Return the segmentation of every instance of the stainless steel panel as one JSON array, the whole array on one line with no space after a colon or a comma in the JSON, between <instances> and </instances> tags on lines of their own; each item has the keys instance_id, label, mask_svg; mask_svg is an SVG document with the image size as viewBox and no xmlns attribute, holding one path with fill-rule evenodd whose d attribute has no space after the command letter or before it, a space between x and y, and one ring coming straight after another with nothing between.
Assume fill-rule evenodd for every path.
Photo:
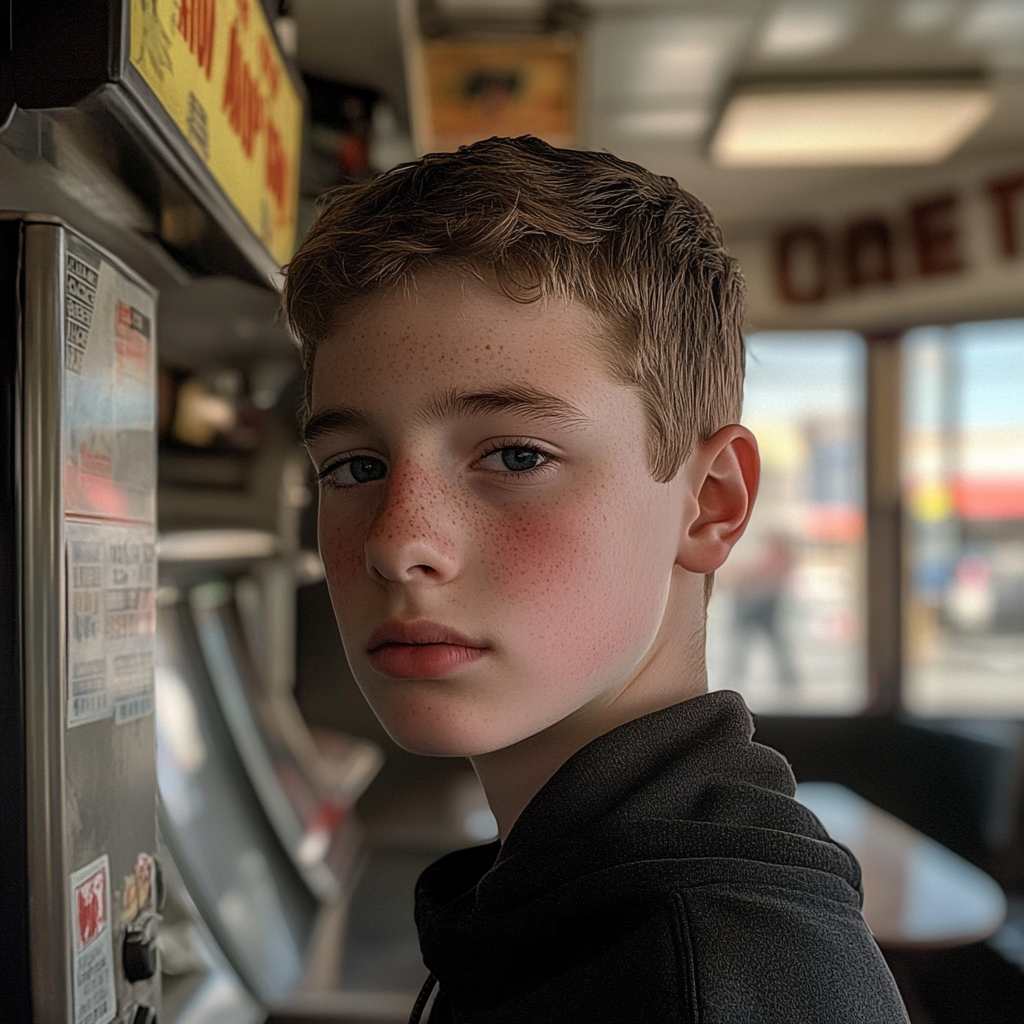
<instances>
[{"instance_id":1,"label":"stainless steel panel","mask_svg":"<svg viewBox=\"0 0 1024 1024\"><path fill-rule=\"evenodd\" d=\"M64 232L53 226L35 226L26 232L24 251L24 325L21 511L23 621L24 677L26 712L31 963L34 1007L37 1020L58 1022L72 1019L67 883L64 721L65 611L62 465L63 445L61 410L63 275L58 272L64 256Z\"/></svg>"},{"instance_id":2,"label":"stainless steel panel","mask_svg":"<svg viewBox=\"0 0 1024 1024\"><path fill-rule=\"evenodd\" d=\"M301 981L320 905L296 871L267 818L218 705L186 598L169 588L159 607L157 673L159 778L162 807L166 820L162 832L189 892L208 927L240 977L263 1003L273 1004L287 997Z\"/></svg>"},{"instance_id":3,"label":"stainless steel panel","mask_svg":"<svg viewBox=\"0 0 1024 1024\"><path fill-rule=\"evenodd\" d=\"M28 803L30 928L34 1021L100 1024L119 1018L137 1004L159 1006L159 973L130 982L121 966L125 932L145 926L147 939L155 929L156 777L152 687L155 614L150 599L155 589L155 360L152 331L155 298L151 290L112 259L63 226L29 222L24 229L23 272L24 309L20 507ZM95 699L88 714L79 713L77 688L69 694L69 659L77 671L83 650L93 661ZM95 548L91 577L77 576L70 587L66 567L80 557L82 547ZM75 599L73 616L68 614L68 595Z\"/></svg>"},{"instance_id":4,"label":"stainless steel panel","mask_svg":"<svg viewBox=\"0 0 1024 1024\"><path fill-rule=\"evenodd\" d=\"M268 817L302 878L323 903L337 901L349 885L361 834L352 813L355 802L379 769L383 757L378 747L364 740L336 733L331 757L322 754L302 718L291 692L290 677L275 688L271 676L274 669L270 653L250 646L254 635L269 641L277 628L291 647L284 649L294 657L294 572L289 562L268 561L252 568L253 576L236 581L211 580L190 588L189 599L196 631L220 707L253 786ZM254 606L253 622L246 624L241 607L244 594ZM285 599L269 602L275 582Z\"/></svg>"},{"instance_id":5,"label":"stainless steel panel","mask_svg":"<svg viewBox=\"0 0 1024 1024\"><path fill-rule=\"evenodd\" d=\"M161 962L163 975L161 1020L168 1024L262 1024L267 1014L245 987L214 939L187 889L168 848L161 842L160 852L168 894L161 934Z\"/></svg>"}]
</instances>

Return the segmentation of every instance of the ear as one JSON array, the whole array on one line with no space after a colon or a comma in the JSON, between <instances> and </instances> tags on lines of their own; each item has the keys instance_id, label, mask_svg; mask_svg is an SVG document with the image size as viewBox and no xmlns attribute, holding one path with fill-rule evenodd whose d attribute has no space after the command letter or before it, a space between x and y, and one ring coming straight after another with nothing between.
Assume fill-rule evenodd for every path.
<instances>
[{"instance_id":1,"label":"ear","mask_svg":"<svg viewBox=\"0 0 1024 1024\"><path fill-rule=\"evenodd\" d=\"M722 428L706 441L697 446L682 468L687 495L687 512L684 518L676 564L694 573L706 574L717 570L725 561L732 548L744 533L754 504L760 476L760 461L756 439L748 429L737 423Z\"/></svg>"}]
</instances>

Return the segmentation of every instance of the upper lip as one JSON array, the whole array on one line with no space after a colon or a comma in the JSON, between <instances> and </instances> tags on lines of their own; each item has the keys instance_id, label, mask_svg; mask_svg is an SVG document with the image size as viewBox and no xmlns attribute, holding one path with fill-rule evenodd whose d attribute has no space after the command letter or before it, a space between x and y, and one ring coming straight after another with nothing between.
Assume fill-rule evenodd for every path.
<instances>
[{"instance_id":1,"label":"upper lip","mask_svg":"<svg viewBox=\"0 0 1024 1024\"><path fill-rule=\"evenodd\" d=\"M368 639L366 649L370 653L390 644L417 645L432 644L446 644L481 649L485 648L487 644L475 640L445 625L428 620L403 621L397 620L388 620L373 630Z\"/></svg>"}]
</instances>

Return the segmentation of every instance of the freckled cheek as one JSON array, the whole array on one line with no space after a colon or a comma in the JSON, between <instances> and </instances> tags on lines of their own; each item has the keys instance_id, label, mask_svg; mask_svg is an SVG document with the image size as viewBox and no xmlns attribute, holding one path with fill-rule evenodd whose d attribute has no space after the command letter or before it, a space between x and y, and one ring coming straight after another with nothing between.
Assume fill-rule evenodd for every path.
<instances>
[{"instance_id":1,"label":"freckled cheek","mask_svg":"<svg viewBox=\"0 0 1024 1024\"><path fill-rule=\"evenodd\" d=\"M502 630L521 651L524 635L533 639L526 649L535 669L585 675L636 643L644 643L657 616L660 599L654 574L635 564L617 516L566 513L564 507L558 512L522 516L493 528L484 567L502 616Z\"/></svg>"}]
</instances>

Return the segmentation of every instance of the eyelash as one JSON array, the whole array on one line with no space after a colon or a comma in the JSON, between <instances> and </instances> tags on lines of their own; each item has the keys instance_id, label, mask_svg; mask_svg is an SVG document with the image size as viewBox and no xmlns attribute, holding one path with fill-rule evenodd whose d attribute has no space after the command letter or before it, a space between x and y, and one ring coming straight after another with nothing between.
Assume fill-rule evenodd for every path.
<instances>
[{"instance_id":1,"label":"eyelash","mask_svg":"<svg viewBox=\"0 0 1024 1024\"><path fill-rule=\"evenodd\" d=\"M362 459L373 459L378 461L375 456L357 455L351 455L331 462L318 472L316 476L318 483L327 490L340 491L362 486L359 482L352 484L338 484L331 479L331 474L346 464Z\"/></svg>"},{"instance_id":2,"label":"eyelash","mask_svg":"<svg viewBox=\"0 0 1024 1024\"><path fill-rule=\"evenodd\" d=\"M553 465L559 461L556 457L536 444L523 438L512 438L494 444L480 456L479 462L495 453L510 449L540 455L544 461L539 465L528 470L512 471L493 471L503 480L530 478L545 471L547 467Z\"/></svg>"},{"instance_id":3,"label":"eyelash","mask_svg":"<svg viewBox=\"0 0 1024 1024\"><path fill-rule=\"evenodd\" d=\"M558 462L558 458L529 440L518 438L512 438L494 444L485 451L477 461L481 461L496 453L509 449L528 452L541 456L544 461L539 465L530 469L517 471L490 471L503 480L530 478L544 471L546 467ZM346 490L361 486L358 482L354 484L337 484L331 480L331 474L344 465L361 458L376 459L375 456L352 455L327 464L317 475L318 483L330 490Z\"/></svg>"}]
</instances>

